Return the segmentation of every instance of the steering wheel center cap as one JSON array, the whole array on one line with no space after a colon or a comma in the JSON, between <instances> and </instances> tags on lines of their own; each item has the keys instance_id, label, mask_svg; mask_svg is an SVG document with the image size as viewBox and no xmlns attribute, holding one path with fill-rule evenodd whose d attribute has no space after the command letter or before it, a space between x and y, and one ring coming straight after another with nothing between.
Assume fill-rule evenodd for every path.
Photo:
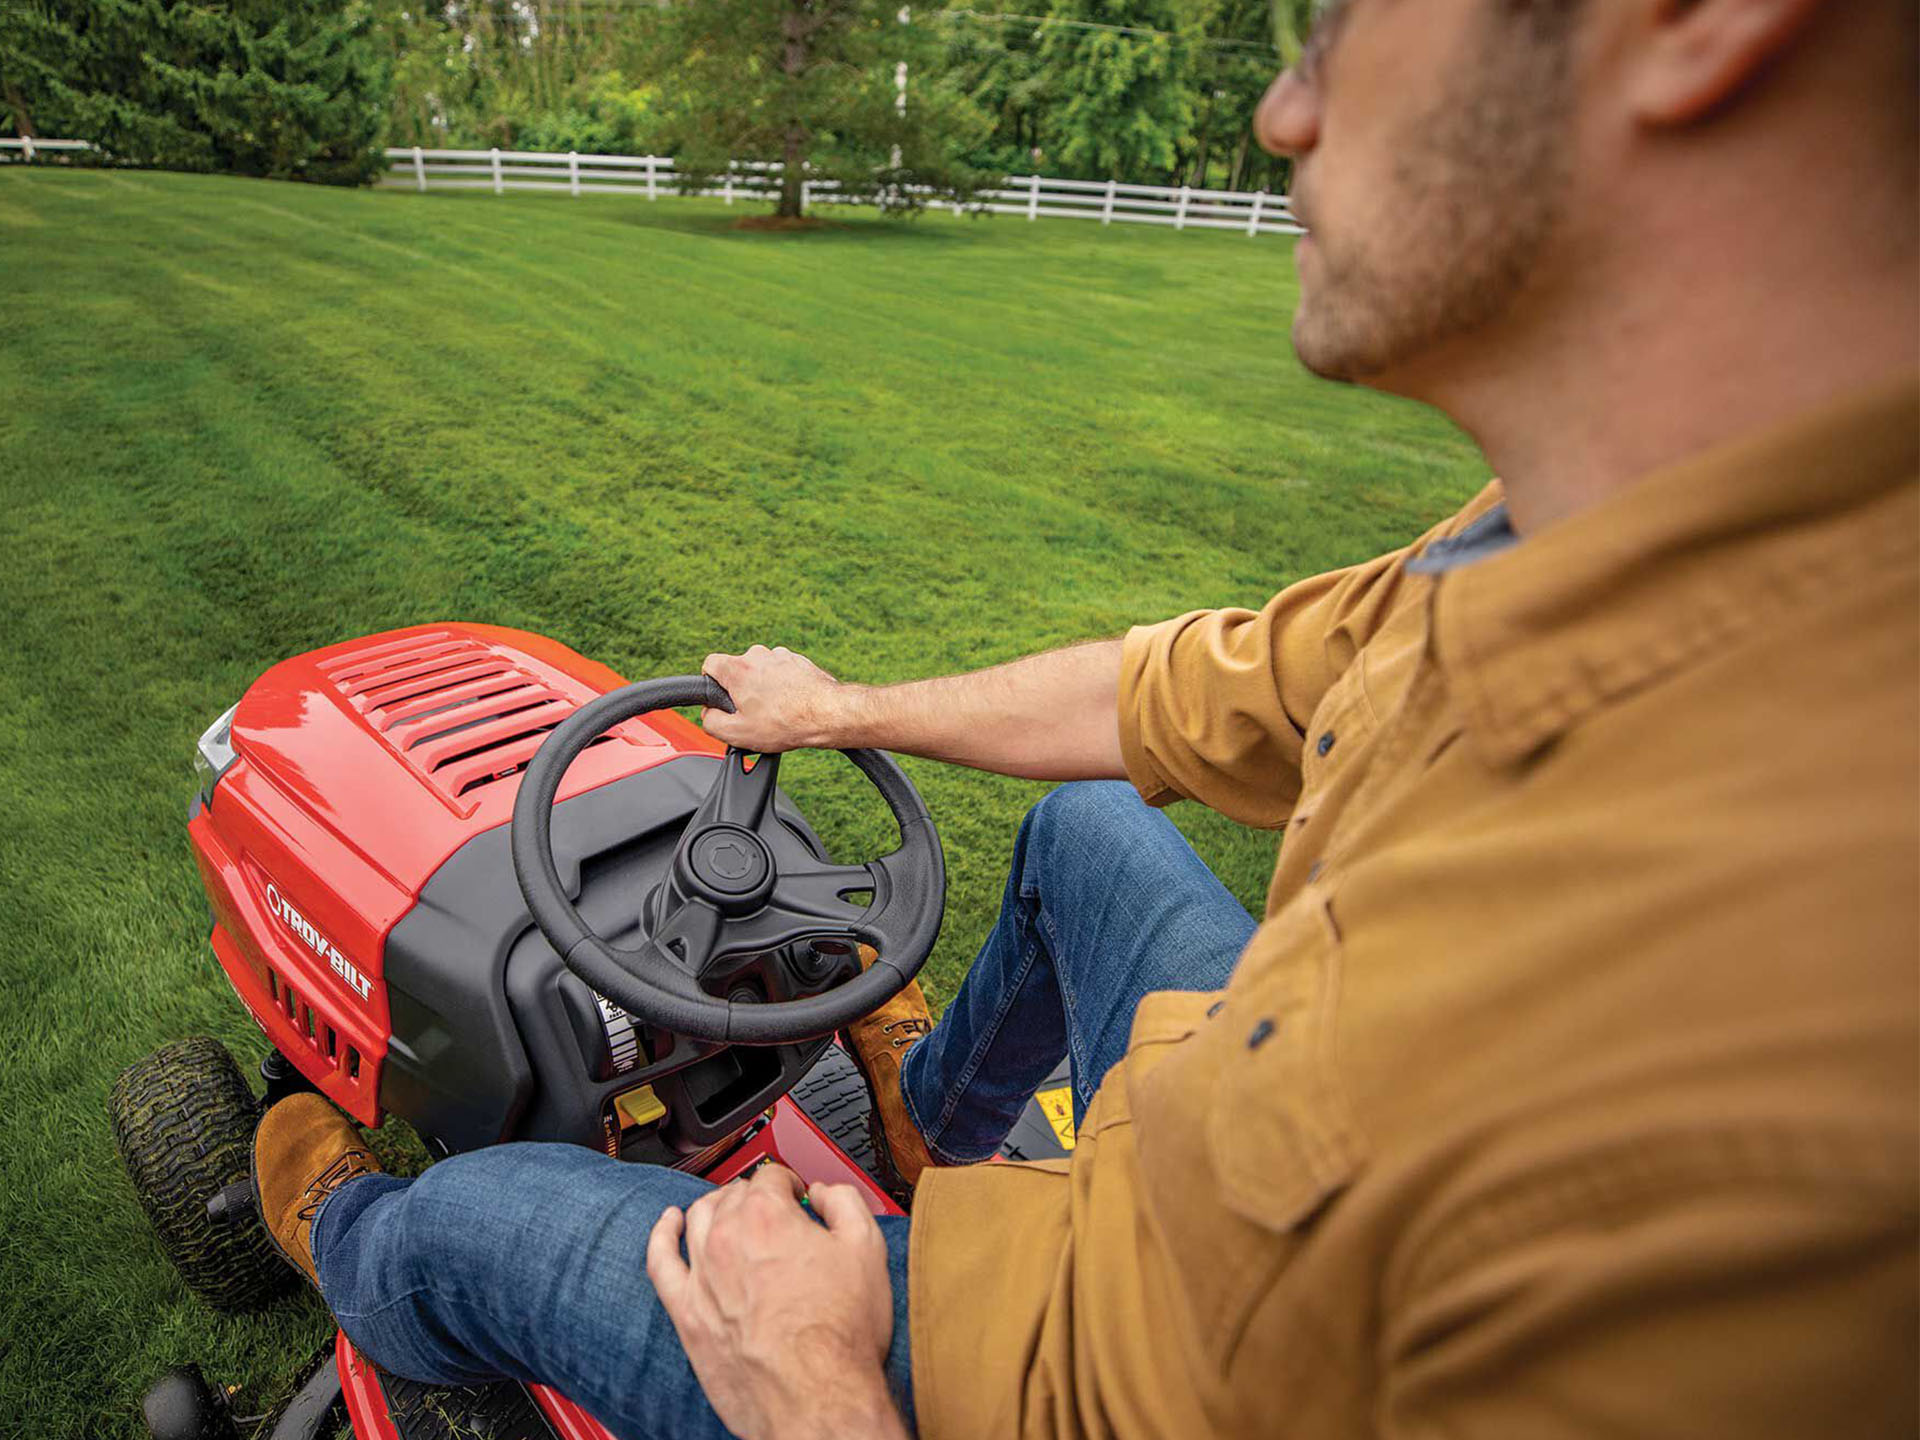
<instances>
[{"instance_id":1,"label":"steering wheel center cap","mask_svg":"<svg viewBox=\"0 0 1920 1440\"><path fill-rule=\"evenodd\" d=\"M743 898L754 894L764 887L772 873L772 860L764 844L749 831L732 825L714 825L695 838L688 850L689 867L697 884L718 897Z\"/></svg>"}]
</instances>

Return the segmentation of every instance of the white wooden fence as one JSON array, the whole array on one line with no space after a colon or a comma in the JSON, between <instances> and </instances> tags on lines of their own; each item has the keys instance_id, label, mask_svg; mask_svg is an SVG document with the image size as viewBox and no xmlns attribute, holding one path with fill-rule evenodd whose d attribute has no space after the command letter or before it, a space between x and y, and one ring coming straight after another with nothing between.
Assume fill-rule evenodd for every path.
<instances>
[{"instance_id":1,"label":"white wooden fence","mask_svg":"<svg viewBox=\"0 0 1920 1440\"><path fill-rule=\"evenodd\" d=\"M1064 218L1236 231L1249 235L1304 233L1293 217L1285 195L1060 179L1031 175L1009 177L1000 188L982 191L969 206L952 205L956 214L967 210L1037 219ZM384 187L414 189L487 189L497 194L513 191L564 191L570 195L623 194L657 199L660 195L682 193L672 157L397 147L387 150L389 167L378 183ZM770 201L782 182L779 164L739 161L698 192L725 201ZM0 162L90 150L87 141L0 138ZM805 204L863 203L858 196L842 197L833 180L805 180L802 187Z\"/></svg>"},{"instance_id":2,"label":"white wooden fence","mask_svg":"<svg viewBox=\"0 0 1920 1440\"><path fill-rule=\"evenodd\" d=\"M1270 194L1062 179L1031 175L1008 177L1001 188L980 192L973 204L952 209L1039 218L1068 218L1238 231L1247 235L1304 233L1291 214L1287 198ZM378 183L389 188L552 192L643 195L647 200L682 192L672 157L397 147L387 150L389 169ZM725 200L770 201L781 184L781 165L761 162L735 162L697 192ZM805 204L862 203L857 197L842 197L831 180L803 181Z\"/></svg>"},{"instance_id":3,"label":"white wooden fence","mask_svg":"<svg viewBox=\"0 0 1920 1440\"><path fill-rule=\"evenodd\" d=\"M0 138L0 161L8 161L17 155L22 161L31 162L38 157L88 151L94 148L87 142L77 140L22 138Z\"/></svg>"}]
</instances>

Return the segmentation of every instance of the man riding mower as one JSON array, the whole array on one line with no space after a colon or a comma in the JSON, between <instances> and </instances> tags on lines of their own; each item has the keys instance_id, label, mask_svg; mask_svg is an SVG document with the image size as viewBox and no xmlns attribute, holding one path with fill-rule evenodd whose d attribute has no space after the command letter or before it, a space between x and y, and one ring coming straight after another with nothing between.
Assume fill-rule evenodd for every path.
<instances>
[{"instance_id":1,"label":"man riding mower","mask_svg":"<svg viewBox=\"0 0 1920 1440\"><path fill-rule=\"evenodd\" d=\"M1261 142L1291 158L1299 282L1293 348L1311 370L1437 405L1473 435L1501 480L1407 548L1290 586L1259 610L1207 610L975 675L881 688L842 684L779 650L711 658L710 734L759 760L695 758L692 739L642 716L588 745L596 700L546 674L565 709L546 744L584 745L563 777L528 735L492 757L493 721L408 746L349 696L363 661L332 655L280 704L234 716L242 757L215 791L274 784L290 817L257 836L302 877L238 867L215 937L288 932L378 1013L243 992L354 1119L406 1104L450 1154L410 1181L370 1173L353 1130L305 1096L267 1111L253 1162L277 1243L316 1274L345 1340L403 1384L506 1386L569 1437L580 1405L618 1435L1117 1437L1912 1437L1920 1183L1920 815L1920 173L1913 124L1920 18L1911 0L1337 0L1257 116ZM857 870L832 865L770 792L769 755L801 746L888 749L1064 784L1021 827L998 922L932 1030L904 990L937 905L932 839L907 790L869 768L902 822L902 851ZM867 1068L886 1171L914 1183L910 1218L775 1134L780 1169L689 1175L699 1143L769 1102L857 1005L890 1002L847 1046ZM1184 798L1287 834L1257 925L1152 808ZM1072 1157L982 1164L1063 1056L1077 1125ZM308 877L360 868L368 893L335 909L307 891ZM338 769L308 769L309 729L338 737ZM1189 505L1153 517L1176 564ZM595 1109L647 1075L652 1097ZM633 703L700 702L690 684Z\"/></svg>"}]
</instances>

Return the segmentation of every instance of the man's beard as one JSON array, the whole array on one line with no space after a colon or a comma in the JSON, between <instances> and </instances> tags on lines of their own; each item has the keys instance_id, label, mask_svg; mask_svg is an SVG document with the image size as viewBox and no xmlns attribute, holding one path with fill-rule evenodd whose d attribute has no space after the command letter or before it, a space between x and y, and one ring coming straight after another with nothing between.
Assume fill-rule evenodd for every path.
<instances>
[{"instance_id":1,"label":"man's beard","mask_svg":"<svg viewBox=\"0 0 1920 1440\"><path fill-rule=\"evenodd\" d=\"M1568 183L1571 145L1568 34L1538 35L1522 20L1488 18L1492 32L1442 103L1399 138L1387 192L1373 197L1371 223L1343 220L1336 232L1314 231L1312 292L1302 274L1302 303L1293 324L1293 343L1304 366L1327 378L1358 381L1381 375L1498 318L1521 292L1556 229Z\"/></svg>"}]
</instances>

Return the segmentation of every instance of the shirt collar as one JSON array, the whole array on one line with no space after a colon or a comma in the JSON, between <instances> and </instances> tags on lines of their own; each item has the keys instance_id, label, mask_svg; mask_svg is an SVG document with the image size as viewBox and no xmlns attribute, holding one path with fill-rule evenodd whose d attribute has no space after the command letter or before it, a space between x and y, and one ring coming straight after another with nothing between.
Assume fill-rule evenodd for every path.
<instances>
[{"instance_id":1,"label":"shirt collar","mask_svg":"<svg viewBox=\"0 0 1920 1440\"><path fill-rule=\"evenodd\" d=\"M1405 567L1409 573L1436 575L1474 563L1511 546L1518 541L1505 502L1501 501L1463 527L1457 535L1432 540L1419 554L1408 561Z\"/></svg>"},{"instance_id":2,"label":"shirt collar","mask_svg":"<svg viewBox=\"0 0 1920 1440\"><path fill-rule=\"evenodd\" d=\"M1920 545L1920 522L1908 513L1887 524L1870 503L1897 489L1911 511L1920 467L1920 376L1911 376L1774 430L1657 471L1582 513L1437 578L1431 620L1439 661L1479 751L1493 764L1512 764L1533 753L1592 711L1689 665L1772 618L1889 565L1912 560Z\"/></svg>"}]
</instances>

